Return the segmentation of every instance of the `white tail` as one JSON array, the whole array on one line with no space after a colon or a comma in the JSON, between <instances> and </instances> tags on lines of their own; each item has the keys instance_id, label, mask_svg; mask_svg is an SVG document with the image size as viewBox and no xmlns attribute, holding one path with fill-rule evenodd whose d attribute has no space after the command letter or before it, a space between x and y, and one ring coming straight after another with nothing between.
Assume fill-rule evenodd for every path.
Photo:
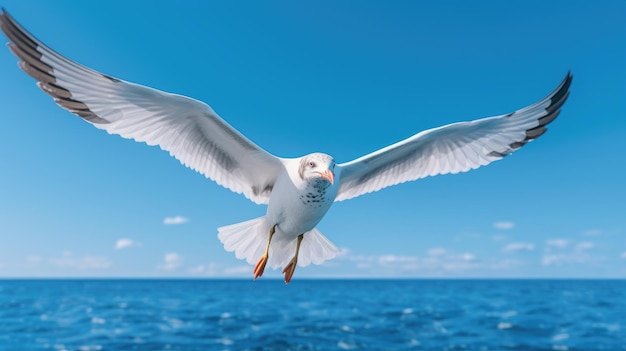
<instances>
[{"instance_id":1,"label":"white tail","mask_svg":"<svg viewBox=\"0 0 626 351\"><path fill-rule=\"evenodd\" d=\"M245 259L250 265L255 265L263 254L269 237L269 224L265 221L265 217L258 218L235 224L218 228L218 238L223 244L226 251L233 252L238 259ZM304 234L298 257L298 266L305 267L312 263L318 265L336 256L341 251L318 230L314 228ZM286 240L275 236L270 247L268 265L274 269L287 265L296 252L296 237L290 240Z\"/></svg>"}]
</instances>

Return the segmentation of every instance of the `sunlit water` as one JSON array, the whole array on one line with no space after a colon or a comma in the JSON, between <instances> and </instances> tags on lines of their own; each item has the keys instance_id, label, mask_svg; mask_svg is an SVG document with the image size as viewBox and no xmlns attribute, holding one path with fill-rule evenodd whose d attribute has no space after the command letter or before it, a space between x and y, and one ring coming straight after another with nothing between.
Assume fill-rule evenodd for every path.
<instances>
[{"instance_id":1,"label":"sunlit water","mask_svg":"<svg viewBox=\"0 0 626 351\"><path fill-rule=\"evenodd\" d=\"M626 350L626 281L496 280L295 280L289 286L278 280L56 280L0 280L0 350L352 350Z\"/></svg>"}]
</instances>

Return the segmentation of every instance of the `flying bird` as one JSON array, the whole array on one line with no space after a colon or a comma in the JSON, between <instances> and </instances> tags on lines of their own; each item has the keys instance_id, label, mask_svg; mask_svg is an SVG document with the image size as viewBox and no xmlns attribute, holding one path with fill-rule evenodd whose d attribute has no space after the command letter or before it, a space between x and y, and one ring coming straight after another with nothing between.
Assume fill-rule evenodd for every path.
<instances>
[{"instance_id":1,"label":"flying bird","mask_svg":"<svg viewBox=\"0 0 626 351\"><path fill-rule=\"evenodd\" d=\"M267 205L266 216L218 228L218 237L226 249L255 267L253 271L254 279L261 277L267 264L274 269L282 267L286 284L290 282L297 265L319 264L336 256L340 250L316 228L333 203L349 199L394 185L434 175L464 172L500 160L543 134L547 125L557 117L569 94L572 75L568 72L565 78L553 92L536 103L511 113L464 122L455 123L423 131L387 147L345 163L337 163L332 156L320 152L294 158L276 157L258 146L222 119L209 105L188 97L168 93L105 75L66 58L35 38L2 8L0 27L9 40L8 47L19 60L19 67L36 80L39 88L52 97L59 106L80 117L97 128L150 145L157 145L184 164L223 186L257 203Z\"/></svg>"}]
</instances>

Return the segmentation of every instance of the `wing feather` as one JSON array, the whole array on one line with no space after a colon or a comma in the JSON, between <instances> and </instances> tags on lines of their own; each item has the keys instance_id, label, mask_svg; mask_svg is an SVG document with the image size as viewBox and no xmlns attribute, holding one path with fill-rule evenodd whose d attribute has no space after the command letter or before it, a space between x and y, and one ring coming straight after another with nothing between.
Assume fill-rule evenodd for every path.
<instances>
[{"instance_id":1,"label":"wing feather","mask_svg":"<svg viewBox=\"0 0 626 351\"><path fill-rule=\"evenodd\" d=\"M336 201L341 201L397 184L439 174L466 172L505 157L526 144L542 135L547 130L546 125L550 123L558 116L561 107L568 98L572 75L568 72L567 76L553 92L538 102L509 114L485 118L467 122L456 123L424 131L397 143L349 162L337 165L341 172L340 182Z\"/></svg>"},{"instance_id":2,"label":"wing feather","mask_svg":"<svg viewBox=\"0 0 626 351\"><path fill-rule=\"evenodd\" d=\"M193 99L160 91L107 76L68 59L51 49L30 34L3 9L0 15L0 27L9 40L8 47L19 60L19 67L36 80L39 87L54 99L59 106L79 116L99 129L151 145L158 145L187 166L201 173L221 185L245 196L257 203L267 203L276 178L284 169L281 159L269 154L249 140L217 115L208 105Z\"/></svg>"}]
</instances>

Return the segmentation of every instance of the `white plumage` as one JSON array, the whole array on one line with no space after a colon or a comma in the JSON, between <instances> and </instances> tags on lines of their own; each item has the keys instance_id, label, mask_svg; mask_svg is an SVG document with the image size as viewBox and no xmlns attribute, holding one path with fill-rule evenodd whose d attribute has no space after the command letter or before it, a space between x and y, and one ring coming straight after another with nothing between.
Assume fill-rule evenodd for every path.
<instances>
[{"instance_id":1,"label":"white plumage","mask_svg":"<svg viewBox=\"0 0 626 351\"><path fill-rule=\"evenodd\" d=\"M223 186L243 195L258 204L269 204L266 216L220 228L218 236L226 250L235 252L236 257L253 264L259 259L254 278L262 274L268 254L270 267L292 266L292 270L285 267L286 281L290 280L296 262L301 266L318 264L337 255L340 250L315 228L334 201L341 201L397 184L439 174L464 172L499 160L544 133L547 125L555 119L568 96L572 77L569 73L560 85L550 94L539 102L509 114L453 124L424 131L397 143L349 162L338 164L328 155L315 153L298 158L281 158L270 154L252 142L223 120L205 103L183 96L167 93L107 76L76 63L55 52L26 31L4 9L0 15L0 27L9 40L9 48L19 59L20 68L37 80L40 88L52 97L58 105L79 116L99 129L151 145L157 145L188 166Z\"/></svg>"}]
</instances>

